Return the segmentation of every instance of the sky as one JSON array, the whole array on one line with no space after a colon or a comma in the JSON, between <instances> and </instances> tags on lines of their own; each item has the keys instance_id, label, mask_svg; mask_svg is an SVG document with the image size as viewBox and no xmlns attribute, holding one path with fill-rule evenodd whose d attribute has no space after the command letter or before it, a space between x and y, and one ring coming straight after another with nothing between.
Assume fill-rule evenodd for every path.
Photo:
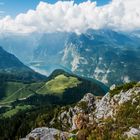
<instances>
[{"instance_id":1,"label":"sky","mask_svg":"<svg viewBox=\"0 0 140 140\"><path fill-rule=\"evenodd\" d=\"M28 11L30 9L35 9L38 4L41 1L39 0L0 0L0 17L4 17L5 15L9 15L13 17L15 17L17 14ZM98 2L96 3L100 6L108 3L111 0L96 0ZM46 2L47 2L52 4L57 2L59 0L40 0ZM88 0L74 0L76 4L77 3L80 3ZM91 1L95 1L95 0L91 0Z\"/></svg>"},{"instance_id":2,"label":"sky","mask_svg":"<svg viewBox=\"0 0 140 140\"><path fill-rule=\"evenodd\" d=\"M3 15L0 19L0 34L7 33L19 33L25 34L36 33L40 33L65 32L74 32L80 34L90 29L94 29L95 30L107 28L114 30L123 31L133 31L140 30L140 0L113 0L109 1L97 0L97 2L93 1L82 1L78 0L74 2L72 1L60 1L46 0L42 1L34 0L4 0L0 2L0 14Z\"/></svg>"}]
</instances>

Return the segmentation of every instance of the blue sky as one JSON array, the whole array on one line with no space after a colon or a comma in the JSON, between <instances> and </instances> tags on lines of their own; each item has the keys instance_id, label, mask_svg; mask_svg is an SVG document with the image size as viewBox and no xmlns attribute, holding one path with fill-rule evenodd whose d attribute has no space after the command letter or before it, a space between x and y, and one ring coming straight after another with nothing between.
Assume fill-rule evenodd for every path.
<instances>
[{"instance_id":1,"label":"blue sky","mask_svg":"<svg viewBox=\"0 0 140 140\"><path fill-rule=\"evenodd\" d=\"M11 15L13 17L17 15L19 13L25 12L29 10L30 9L35 9L35 8L38 4L41 1L39 0L0 0L0 17L2 17L6 15ZM111 0L96 0L97 1L98 5L103 5L109 2ZM41 0L43 1L51 3L54 3L58 1L59 0ZM85 0L75 0L76 3L80 3L84 1L87 1ZM91 1L95 1L95 0L91 0Z\"/></svg>"}]
</instances>

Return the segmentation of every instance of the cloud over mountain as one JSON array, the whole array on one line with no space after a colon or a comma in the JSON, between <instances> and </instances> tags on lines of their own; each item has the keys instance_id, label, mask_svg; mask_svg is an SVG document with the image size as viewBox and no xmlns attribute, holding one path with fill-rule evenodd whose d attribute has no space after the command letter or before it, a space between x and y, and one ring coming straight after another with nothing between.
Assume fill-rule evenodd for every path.
<instances>
[{"instance_id":1,"label":"cloud over mountain","mask_svg":"<svg viewBox=\"0 0 140 140\"><path fill-rule=\"evenodd\" d=\"M77 4L71 1L58 1L57 3L53 4L42 2L39 3L35 10L30 10L26 13L22 13L16 16L14 19L9 16L7 16L4 18L0 20L0 33L7 32L18 33L47 32L65 31L68 32L75 31L73 32L80 33L85 31L88 29L93 29L110 28L118 30L135 30L140 29L140 1L138 0L111 0L113 1L108 4L103 6L97 6L95 2L88 1L83 3Z\"/></svg>"}]
</instances>

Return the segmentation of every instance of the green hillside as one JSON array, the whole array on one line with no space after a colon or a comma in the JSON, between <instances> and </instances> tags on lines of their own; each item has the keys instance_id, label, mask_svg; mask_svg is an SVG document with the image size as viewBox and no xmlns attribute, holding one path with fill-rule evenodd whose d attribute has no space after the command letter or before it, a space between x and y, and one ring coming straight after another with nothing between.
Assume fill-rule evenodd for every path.
<instances>
[{"instance_id":1,"label":"green hillside","mask_svg":"<svg viewBox=\"0 0 140 140\"><path fill-rule=\"evenodd\" d=\"M2 113L2 117L7 118L9 118L17 114L18 112L22 111L33 108L29 105L24 105L22 106L17 106L14 108L8 111L3 114Z\"/></svg>"},{"instance_id":2,"label":"green hillside","mask_svg":"<svg viewBox=\"0 0 140 140\"><path fill-rule=\"evenodd\" d=\"M22 63L17 57L10 53L9 53L6 51L0 46L0 82L9 81L7 82L11 81L15 81L26 82L30 83L29 82L42 81L46 79L46 76L40 74L36 72L27 66Z\"/></svg>"},{"instance_id":3,"label":"green hillside","mask_svg":"<svg viewBox=\"0 0 140 140\"><path fill-rule=\"evenodd\" d=\"M61 97L61 101L66 104L69 103L71 103L79 100L83 97L85 93L89 92L95 94L93 95L101 96L105 94L106 93L105 86L104 84L98 83L93 80L93 81L90 79L86 79L66 72L62 70L56 70L43 82L30 83L14 82L2 82L4 83L0 85L0 89L2 89L0 93L0 105L6 105L18 100L21 102L24 102L27 98L31 97L30 100L34 100L31 98L39 98L35 96L39 94L40 98L44 98L44 95L47 99L49 94L50 95L51 95L53 100L53 96L55 99L55 96Z\"/></svg>"},{"instance_id":4,"label":"green hillside","mask_svg":"<svg viewBox=\"0 0 140 140\"><path fill-rule=\"evenodd\" d=\"M16 82L7 82L5 86L5 92L3 94L3 98L0 99L0 104L4 104L15 101L15 100L20 99L26 98L31 95L35 93L28 88L29 86L30 85Z\"/></svg>"},{"instance_id":5,"label":"green hillside","mask_svg":"<svg viewBox=\"0 0 140 140\"><path fill-rule=\"evenodd\" d=\"M43 94L47 94L51 93L56 94L60 94L65 92L65 90L70 88L77 87L81 82L75 77L71 77L73 76L68 77L64 75L61 74L61 75L56 76L55 78L49 81L43 86L38 90L37 91L38 93Z\"/></svg>"},{"instance_id":6,"label":"green hillside","mask_svg":"<svg viewBox=\"0 0 140 140\"><path fill-rule=\"evenodd\" d=\"M42 87L44 84L44 82L40 82L36 83L27 84L19 82L6 82L6 84L2 85L0 85L0 88L2 88L5 90L1 93L0 104L0 105L7 104L8 104L14 101L19 100L24 100L28 97L35 94L37 89Z\"/></svg>"}]
</instances>

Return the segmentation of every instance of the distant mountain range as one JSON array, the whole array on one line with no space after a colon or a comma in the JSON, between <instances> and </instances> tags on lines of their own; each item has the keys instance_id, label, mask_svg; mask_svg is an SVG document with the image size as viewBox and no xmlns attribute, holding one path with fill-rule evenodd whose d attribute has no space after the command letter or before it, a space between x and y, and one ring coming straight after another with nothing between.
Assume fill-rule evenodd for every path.
<instances>
[{"instance_id":1,"label":"distant mountain range","mask_svg":"<svg viewBox=\"0 0 140 140\"><path fill-rule=\"evenodd\" d=\"M63 52L62 63L64 66L70 69L75 73L86 76L87 77L92 77L99 80L108 85L124 83L132 81L139 81L140 79L140 74L139 76L140 68L140 42L139 38L135 37L136 36L115 32L116 31L104 30L100 30L96 31L90 30L83 34L82 34L78 36L74 34L70 37L65 45L65 48Z\"/></svg>"},{"instance_id":2,"label":"distant mountain range","mask_svg":"<svg viewBox=\"0 0 140 140\"><path fill-rule=\"evenodd\" d=\"M0 42L4 47L7 51L11 52L19 58L26 64L35 70L44 74L48 75L55 69L61 68L79 75L82 76L94 78L108 85L109 86L113 84L119 84L131 81L139 81L140 79L139 70L140 72L140 39L140 35L139 31L131 33L126 33L113 31L108 29L102 29L100 30L89 30L82 34L78 35L74 33L67 33L63 32L33 35L33 34L29 36L27 35L18 36L14 35L11 37L1 36Z\"/></svg>"}]
</instances>

